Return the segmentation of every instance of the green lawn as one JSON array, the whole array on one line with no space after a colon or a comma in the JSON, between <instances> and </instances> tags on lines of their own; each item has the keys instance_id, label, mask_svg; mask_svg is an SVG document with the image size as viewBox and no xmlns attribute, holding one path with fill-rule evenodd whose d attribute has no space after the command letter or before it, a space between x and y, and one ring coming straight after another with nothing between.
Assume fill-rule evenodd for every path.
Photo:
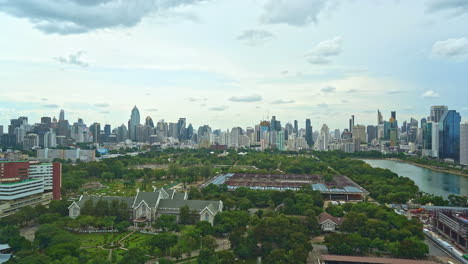
<instances>
[{"instance_id":1,"label":"green lawn","mask_svg":"<svg viewBox=\"0 0 468 264\"><path fill-rule=\"evenodd\" d=\"M136 189L138 188L142 191L152 191L152 186L156 186L158 188L168 188L169 186L173 186L176 182L172 180L160 180L148 183L145 187L143 183L135 181L133 185L125 185L123 180L114 180L113 182L109 182L99 181L107 188L89 190L86 192L90 195L116 196L133 197L136 193Z\"/></svg>"},{"instance_id":2,"label":"green lawn","mask_svg":"<svg viewBox=\"0 0 468 264\"><path fill-rule=\"evenodd\" d=\"M113 241L117 241L129 233L130 232L126 232L122 233L104 233L82 234L77 234L75 235L79 238L81 243L81 247L94 247L109 243Z\"/></svg>"},{"instance_id":3,"label":"green lawn","mask_svg":"<svg viewBox=\"0 0 468 264\"><path fill-rule=\"evenodd\" d=\"M132 235L121 242L123 242L126 248L138 248L142 249L146 244L146 240L147 242L153 235L148 234L144 234L137 232Z\"/></svg>"}]
</instances>

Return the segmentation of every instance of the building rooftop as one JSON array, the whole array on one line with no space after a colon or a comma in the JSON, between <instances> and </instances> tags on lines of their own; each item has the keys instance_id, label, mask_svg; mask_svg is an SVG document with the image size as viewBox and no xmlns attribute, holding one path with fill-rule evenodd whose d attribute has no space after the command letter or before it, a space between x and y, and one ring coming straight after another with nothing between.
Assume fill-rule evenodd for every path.
<instances>
[{"instance_id":1,"label":"building rooftop","mask_svg":"<svg viewBox=\"0 0 468 264\"><path fill-rule=\"evenodd\" d=\"M347 256L331 255L323 255L322 254L321 259L325 261L329 261L347 263L362 263L385 264L437 264L436 262L427 260L420 260L400 259L390 258L368 257Z\"/></svg>"}]
</instances>

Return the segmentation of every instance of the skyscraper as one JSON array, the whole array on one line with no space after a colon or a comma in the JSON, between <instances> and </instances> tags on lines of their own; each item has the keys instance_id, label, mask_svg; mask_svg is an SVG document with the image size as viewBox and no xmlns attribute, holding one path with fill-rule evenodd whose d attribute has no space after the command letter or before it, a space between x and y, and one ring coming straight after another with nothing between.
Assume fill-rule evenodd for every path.
<instances>
[{"instance_id":1,"label":"skyscraper","mask_svg":"<svg viewBox=\"0 0 468 264\"><path fill-rule=\"evenodd\" d=\"M106 124L104 127L105 140L107 141L107 140L111 134L111 126L110 124Z\"/></svg>"},{"instance_id":2,"label":"skyscraper","mask_svg":"<svg viewBox=\"0 0 468 264\"><path fill-rule=\"evenodd\" d=\"M367 142L369 143L373 142L371 141L377 138L377 126L374 126L371 125L367 126Z\"/></svg>"},{"instance_id":3,"label":"skyscraper","mask_svg":"<svg viewBox=\"0 0 468 264\"><path fill-rule=\"evenodd\" d=\"M190 123L187 128L186 133L186 138L187 140L191 140L193 135L193 127L191 123Z\"/></svg>"},{"instance_id":4,"label":"skyscraper","mask_svg":"<svg viewBox=\"0 0 468 264\"><path fill-rule=\"evenodd\" d=\"M459 162L460 158L460 127L461 117L459 113L454 110L447 110L442 116L439 121L439 158L445 159L447 158L452 159L456 162Z\"/></svg>"},{"instance_id":5,"label":"skyscraper","mask_svg":"<svg viewBox=\"0 0 468 264\"><path fill-rule=\"evenodd\" d=\"M359 144L361 143L365 143L366 141L366 127L363 125L356 125L353 127L352 138L358 139Z\"/></svg>"},{"instance_id":6,"label":"skyscraper","mask_svg":"<svg viewBox=\"0 0 468 264\"><path fill-rule=\"evenodd\" d=\"M349 120L349 131L353 132L353 128L355 123L354 115L353 114Z\"/></svg>"},{"instance_id":7,"label":"skyscraper","mask_svg":"<svg viewBox=\"0 0 468 264\"><path fill-rule=\"evenodd\" d=\"M310 146L308 147L312 147L314 142L313 143L312 132L312 128L311 121L310 119L306 119L305 125L306 131L306 136L305 136L307 144Z\"/></svg>"},{"instance_id":8,"label":"skyscraper","mask_svg":"<svg viewBox=\"0 0 468 264\"><path fill-rule=\"evenodd\" d=\"M420 122L422 130L423 128L424 130L424 125L427 124L427 119L426 118L422 118Z\"/></svg>"},{"instance_id":9,"label":"skyscraper","mask_svg":"<svg viewBox=\"0 0 468 264\"><path fill-rule=\"evenodd\" d=\"M140 123L140 114L138 109L135 105L131 112L131 115L128 126L129 134L130 139L134 141L136 140L136 128Z\"/></svg>"},{"instance_id":10,"label":"skyscraper","mask_svg":"<svg viewBox=\"0 0 468 264\"><path fill-rule=\"evenodd\" d=\"M467 165L468 165L468 121L467 123L461 124L460 127L460 164Z\"/></svg>"},{"instance_id":11,"label":"skyscraper","mask_svg":"<svg viewBox=\"0 0 468 264\"><path fill-rule=\"evenodd\" d=\"M100 127L100 123L94 123L90 126L89 131L89 133L92 135L93 139L93 143L99 143L100 137L101 128Z\"/></svg>"},{"instance_id":12,"label":"skyscraper","mask_svg":"<svg viewBox=\"0 0 468 264\"><path fill-rule=\"evenodd\" d=\"M59 121L61 121L65 120L65 114L63 109L61 109L60 112L59 117Z\"/></svg>"},{"instance_id":13,"label":"skyscraper","mask_svg":"<svg viewBox=\"0 0 468 264\"><path fill-rule=\"evenodd\" d=\"M383 124L383 117L379 109L377 112L378 125L379 124Z\"/></svg>"},{"instance_id":14,"label":"skyscraper","mask_svg":"<svg viewBox=\"0 0 468 264\"><path fill-rule=\"evenodd\" d=\"M178 135L179 140L185 140L187 139L186 126L186 118L179 118L177 125Z\"/></svg>"},{"instance_id":15,"label":"skyscraper","mask_svg":"<svg viewBox=\"0 0 468 264\"><path fill-rule=\"evenodd\" d=\"M440 105L438 106L431 106L430 115L430 120L427 121L439 122L444 113L448 111L448 107L446 106Z\"/></svg>"},{"instance_id":16,"label":"skyscraper","mask_svg":"<svg viewBox=\"0 0 468 264\"><path fill-rule=\"evenodd\" d=\"M276 116L272 116L271 122L270 125L270 131L281 131L281 122L277 120L276 121Z\"/></svg>"},{"instance_id":17,"label":"skyscraper","mask_svg":"<svg viewBox=\"0 0 468 264\"><path fill-rule=\"evenodd\" d=\"M154 123L151 117L149 116L147 116L145 120L145 125L150 127L154 128Z\"/></svg>"},{"instance_id":18,"label":"skyscraper","mask_svg":"<svg viewBox=\"0 0 468 264\"><path fill-rule=\"evenodd\" d=\"M298 121L296 120L294 120L294 132L297 136L298 132Z\"/></svg>"}]
</instances>

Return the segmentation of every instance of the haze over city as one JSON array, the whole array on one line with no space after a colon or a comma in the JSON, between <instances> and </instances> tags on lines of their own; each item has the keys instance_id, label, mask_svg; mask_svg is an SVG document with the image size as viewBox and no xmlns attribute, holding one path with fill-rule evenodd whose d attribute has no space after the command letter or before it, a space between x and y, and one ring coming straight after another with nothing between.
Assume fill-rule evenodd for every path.
<instances>
[{"instance_id":1,"label":"haze over city","mask_svg":"<svg viewBox=\"0 0 468 264\"><path fill-rule=\"evenodd\" d=\"M60 109L66 109L69 121L80 117L89 122L111 123L114 127L128 121L130 108L137 104L143 117L150 115L154 120L176 120L183 116L196 126L206 124L224 129L236 126L248 126L275 115L285 123L310 118L317 129L325 122L331 128L345 128L352 113L359 124L376 124L375 113L379 108L387 120L392 109L398 111L399 120L426 117L431 105L446 105L462 114L463 123L468 115L467 63L468 57L468 36L465 28L468 23L468 3L461 1L422 0L414 1L311 1L307 0L269 1L115 1L14 1L2 0L0 4L0 22L3 34L0 57L0 124L7 125L10 119L19 116L29 116L30 120L38 120L42 116L57 116Z\"/></svg>"}]
</instances>

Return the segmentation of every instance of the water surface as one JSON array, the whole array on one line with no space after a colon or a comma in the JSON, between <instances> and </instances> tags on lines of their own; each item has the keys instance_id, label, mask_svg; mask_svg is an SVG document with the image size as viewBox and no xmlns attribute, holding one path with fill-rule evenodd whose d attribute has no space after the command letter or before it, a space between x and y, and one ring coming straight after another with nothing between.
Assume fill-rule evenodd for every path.
<instances>
[{"instance_id":1,"label":"water surface","mask_svg":"<svg viewBox=\"0 0 468 264\"><path fill-rule=\"evenodd\" d=\"M392 160L372 160L364 159L362 160L373 167L377 167L391 170L401 176L407 177L413 180L418 187L423 191L430 194L439 195L447 198L449 194L462 195L468 195L468 177L449 173L435 171L430 169L421 167L406 163Z\"/></svg>"}]
</instances>

